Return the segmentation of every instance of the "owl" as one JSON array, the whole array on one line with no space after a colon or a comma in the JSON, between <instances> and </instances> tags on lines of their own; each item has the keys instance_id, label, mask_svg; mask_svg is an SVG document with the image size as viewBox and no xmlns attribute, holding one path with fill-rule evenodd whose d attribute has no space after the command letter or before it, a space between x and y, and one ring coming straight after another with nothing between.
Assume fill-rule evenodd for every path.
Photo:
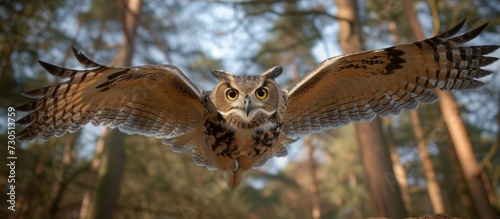
<instances>
[{"instance_id":1,"label":"owl","mask_svg":"<svg viewBox=\"0 0 500 219\"><path fill-rule=\"evenodd\" d=\"M67 132L75 132L82 126L88 123L116 128L128 134L137 134L156 137L172 147L175 152L192 152L193 161L198 165L222 171L228 186L232 188L240 184L246 171L264 164L270 157L287 155L285 146L304 135L345 125L353 121L371 121L376 115L385 116L417 108L419 102L430 103L438 99L431 89L452 90L477 88L484 84L477 79L492 73L480 68L497 60L499 58L484 56L498 49L498 45L464 46L459 45L473 39L483 31L487 23L469 32L454 37L464 24L465 20L453 28L437 36L408 44L403 44L383 49L350 54L329 58L283 90L275 80L284 70L280 67L273 67L259 75L238 76L222 70L211 71L219 83L210 91L200 89L174 65L149 65L133 67L110 67L96 63L74 48L74 55L87 70L69 70L42 61L38 61L49 73L67 80L59 84L27 92L23 95L35 99L16 108L29 113L17 122L28 126L16 136L21 142L39 137L45 140L63 135Z\"/></svg>"}]
</instances>

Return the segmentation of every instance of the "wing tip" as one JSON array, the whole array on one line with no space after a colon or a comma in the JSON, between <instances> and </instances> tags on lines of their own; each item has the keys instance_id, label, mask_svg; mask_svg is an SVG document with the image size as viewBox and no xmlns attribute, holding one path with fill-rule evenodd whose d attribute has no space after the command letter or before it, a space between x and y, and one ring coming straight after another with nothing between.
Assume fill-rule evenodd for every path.
<instances>
[{"instance_id":1,"label":"wing tip","mask_svg":"<svg viewBox=\"0 0 500 219\"><path fill-rule=\"evenodd\" d=\"M461 35L456 37L456 38L470 40L474 38L484 31L484 29L488 26L489 22L490 21L487 21L475 28ZM468 18L464 18L463 20L459 22L459 23L448 30L438 35L438 37L443 38L449 38L454 35L458 33L458 31L462 29L465 24Z\"/></svg>"},{"instance_id":2,"label":"wing tip","mask_svg":"<svg viewBox=\"0 0 500 219\"><path fill-rule=\"evenodd\" d=\"M60 67L41 60L37 60L37 61L39 64L41 66L48 72L53 75L62 78L66 78L67 76L68 75L64 75L64 71L63 68Z\"/></svg>"},{"instance_id":3,"label":"wing tip","mask_svg":"<svg viewBox=\"0 0 500 219\"><path fill-rule=\"evenodd\" d=\"M461 29L462 29L467 19L468 18L465 18L456 25L444 32L438 35L438 37L443 38L448 38L456 34Z\"/></svg>"},{"instance_id":4,"label":"wing tip","mask_svg":"<svg viewBox=\"0 0 500 219\"><path fill-rule=\"evenodd\" d=\"M73 53L75 57L79 62L81 64L86 67L90 68L95 67L104 67L104 66L92 60L86 56L80 51L74 47L72 46L71 48Z\"/></svg>"}]
</instances>

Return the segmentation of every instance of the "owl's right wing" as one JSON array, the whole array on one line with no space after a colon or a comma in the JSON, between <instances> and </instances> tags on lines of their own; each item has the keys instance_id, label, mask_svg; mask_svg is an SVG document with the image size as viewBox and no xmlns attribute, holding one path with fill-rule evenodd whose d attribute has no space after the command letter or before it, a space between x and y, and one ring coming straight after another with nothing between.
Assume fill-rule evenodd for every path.
<instances>
[{"instance_id":1,"label":"owl's right wing","mask_svg":"<svg viewBox=\"0 0 500 219\"><path fill-rule=\"evenodd\" d=\"M469 89L481 86L483 83L475 79L491 74L491 72L480 68L498 60L498 58L485 56L499 48L498 45L466 46L459 45L473 39L481 33L488 23L462 35L453 37L463 26L465 21L437 36L413 43L399 45L383 49L350 54L331 58L326 60L293 84L286 90L287 100L283 131L288 136L299 136L329 128L345 125L352 121L371 120L377 115L384 116L391 114L397 114L402 110L416 109L419 102L429 103L437 100L437 95L430 89L435 88L443 90Z\"/></svg>"},{"instance_id":2,"label":"owl's right wing","mask_svg":"<svg viewBox=\"0 0 500 219\"><path fill-rule=\"evenodd\" d=\"M90 69L86 70L74 70L66 69L40 61L39 62L47 71L56 76L68 80L59 84L27 92L23 95L35 99L16 108L17 110L31 112L19 120L17 124L30 124L18 134L17 139L21 141L30 140L39 136L44 140L61 136L67 132L75 132L82 126L90 122L95 125L105 125L118 128L122 131L129 134L138 134L160 138L175 138L196 128L202 124L202 116L205 109L201 99L203 91L197 88L177 67L170 65L150 65L135 67L108 67L94 62L75 49L72 51L81 64Z\"/></svg>"}]
</instances>

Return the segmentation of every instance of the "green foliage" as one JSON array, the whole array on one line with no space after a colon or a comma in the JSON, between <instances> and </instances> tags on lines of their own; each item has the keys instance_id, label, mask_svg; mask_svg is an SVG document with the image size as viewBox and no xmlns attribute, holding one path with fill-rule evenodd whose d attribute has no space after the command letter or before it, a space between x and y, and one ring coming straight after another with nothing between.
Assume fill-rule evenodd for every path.
<instances>
[{"instance_id":1,"label":"green foliage","mask_svg":"<svg viewBox=\"0 0 500 219\"><path fill-rule=\"evenodd\" d=\"M0 4L0 85L3 89L0 90L0 106L3 108L19 104L20 98L10 98L18 95L29 82L26 81L26 75L36 79L32 82L46 82L42 76L41 80L33 74L41 69L34 70L32 67L41 53L56 45L54 39L67 37L60 29L51 27L52 18L57 18L56 10L64 4L63 0L60 1L50 1L46 2L40 1L3 1Z\"/></svg>"},{"instance_id":2,"label":"green foliage","mask_svg":"<svg viewBox=\"0 0 500 219\"><path fill-rule=\"evenodd\" d=\"M269 38L261 46L256 56L256 60L255 61L265 68L277 65L289 65L288 67L293 64L298 65L297 71L306 72L313 67L316 63L311 52L311 49L314 44L320 37L311 19L313 15L305 13L296 13L300 11L297 1L288 1L284 3L283 15L276 20L270 32Z\"/></svg>"}]
</instances>

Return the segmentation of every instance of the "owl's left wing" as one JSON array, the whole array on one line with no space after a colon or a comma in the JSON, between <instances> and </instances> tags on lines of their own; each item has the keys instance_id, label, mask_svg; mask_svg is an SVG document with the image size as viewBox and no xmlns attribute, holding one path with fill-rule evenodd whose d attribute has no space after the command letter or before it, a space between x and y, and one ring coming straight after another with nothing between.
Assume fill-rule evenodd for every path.
<instances>
[{"instance_id":1,"label":"owl's left wing","mask_svg":"<svg viewBox=\"0 0 500 219\"><path fill-rule=\"evenodd\" d=\"M21 141L34 139L39 136L45 140L62 135L68 131L75 132L82 126L90 122L95 125L106 125L130 134L139 134L164 139L177 138L202 125L201 117L205 109L201 99L203 91L197 88L177 67L170 65L150 65L134 67L110 67L98 64L89 59L77 50L73 49L74 54L80 63L90 69L86 70L73 70L60 67L40 61L41 65L50 73L58 77L68 80L59 84L31 91L24 94L34 100L18 107L18 111L26 111L30 113L16 122L29 125L17 135L17 139Z\"/></svg>"},{"instance_id":2,"label":"owl's left wing","mask_svg":"<svg viewBox=\"0 0 500 219\"><path fill-rule=\"evenodd\" d=\"M430 88L437 88L444 90L469 89L483 86L482 82L475 80L492 73L480 68L497 60L499 58L483 56L496 50L500 46L494 45L470 46L459 46L458 44L468 42L480 34L488 23L462 35L453 37L463 26L465 20L451 29L435 37L412 43L399 45L379 50L363 52L334 57L324 61L303 77L285 90L287 94L287 101L283 132L289 136L299 136L324 129L346 125L351 121L372 120L376 115L385 116L391 114L397 114L403 109L407 110L414 109L418 106L418 102L429 103L437 100L437 96Z\"/></svg>"}]
</instances>

